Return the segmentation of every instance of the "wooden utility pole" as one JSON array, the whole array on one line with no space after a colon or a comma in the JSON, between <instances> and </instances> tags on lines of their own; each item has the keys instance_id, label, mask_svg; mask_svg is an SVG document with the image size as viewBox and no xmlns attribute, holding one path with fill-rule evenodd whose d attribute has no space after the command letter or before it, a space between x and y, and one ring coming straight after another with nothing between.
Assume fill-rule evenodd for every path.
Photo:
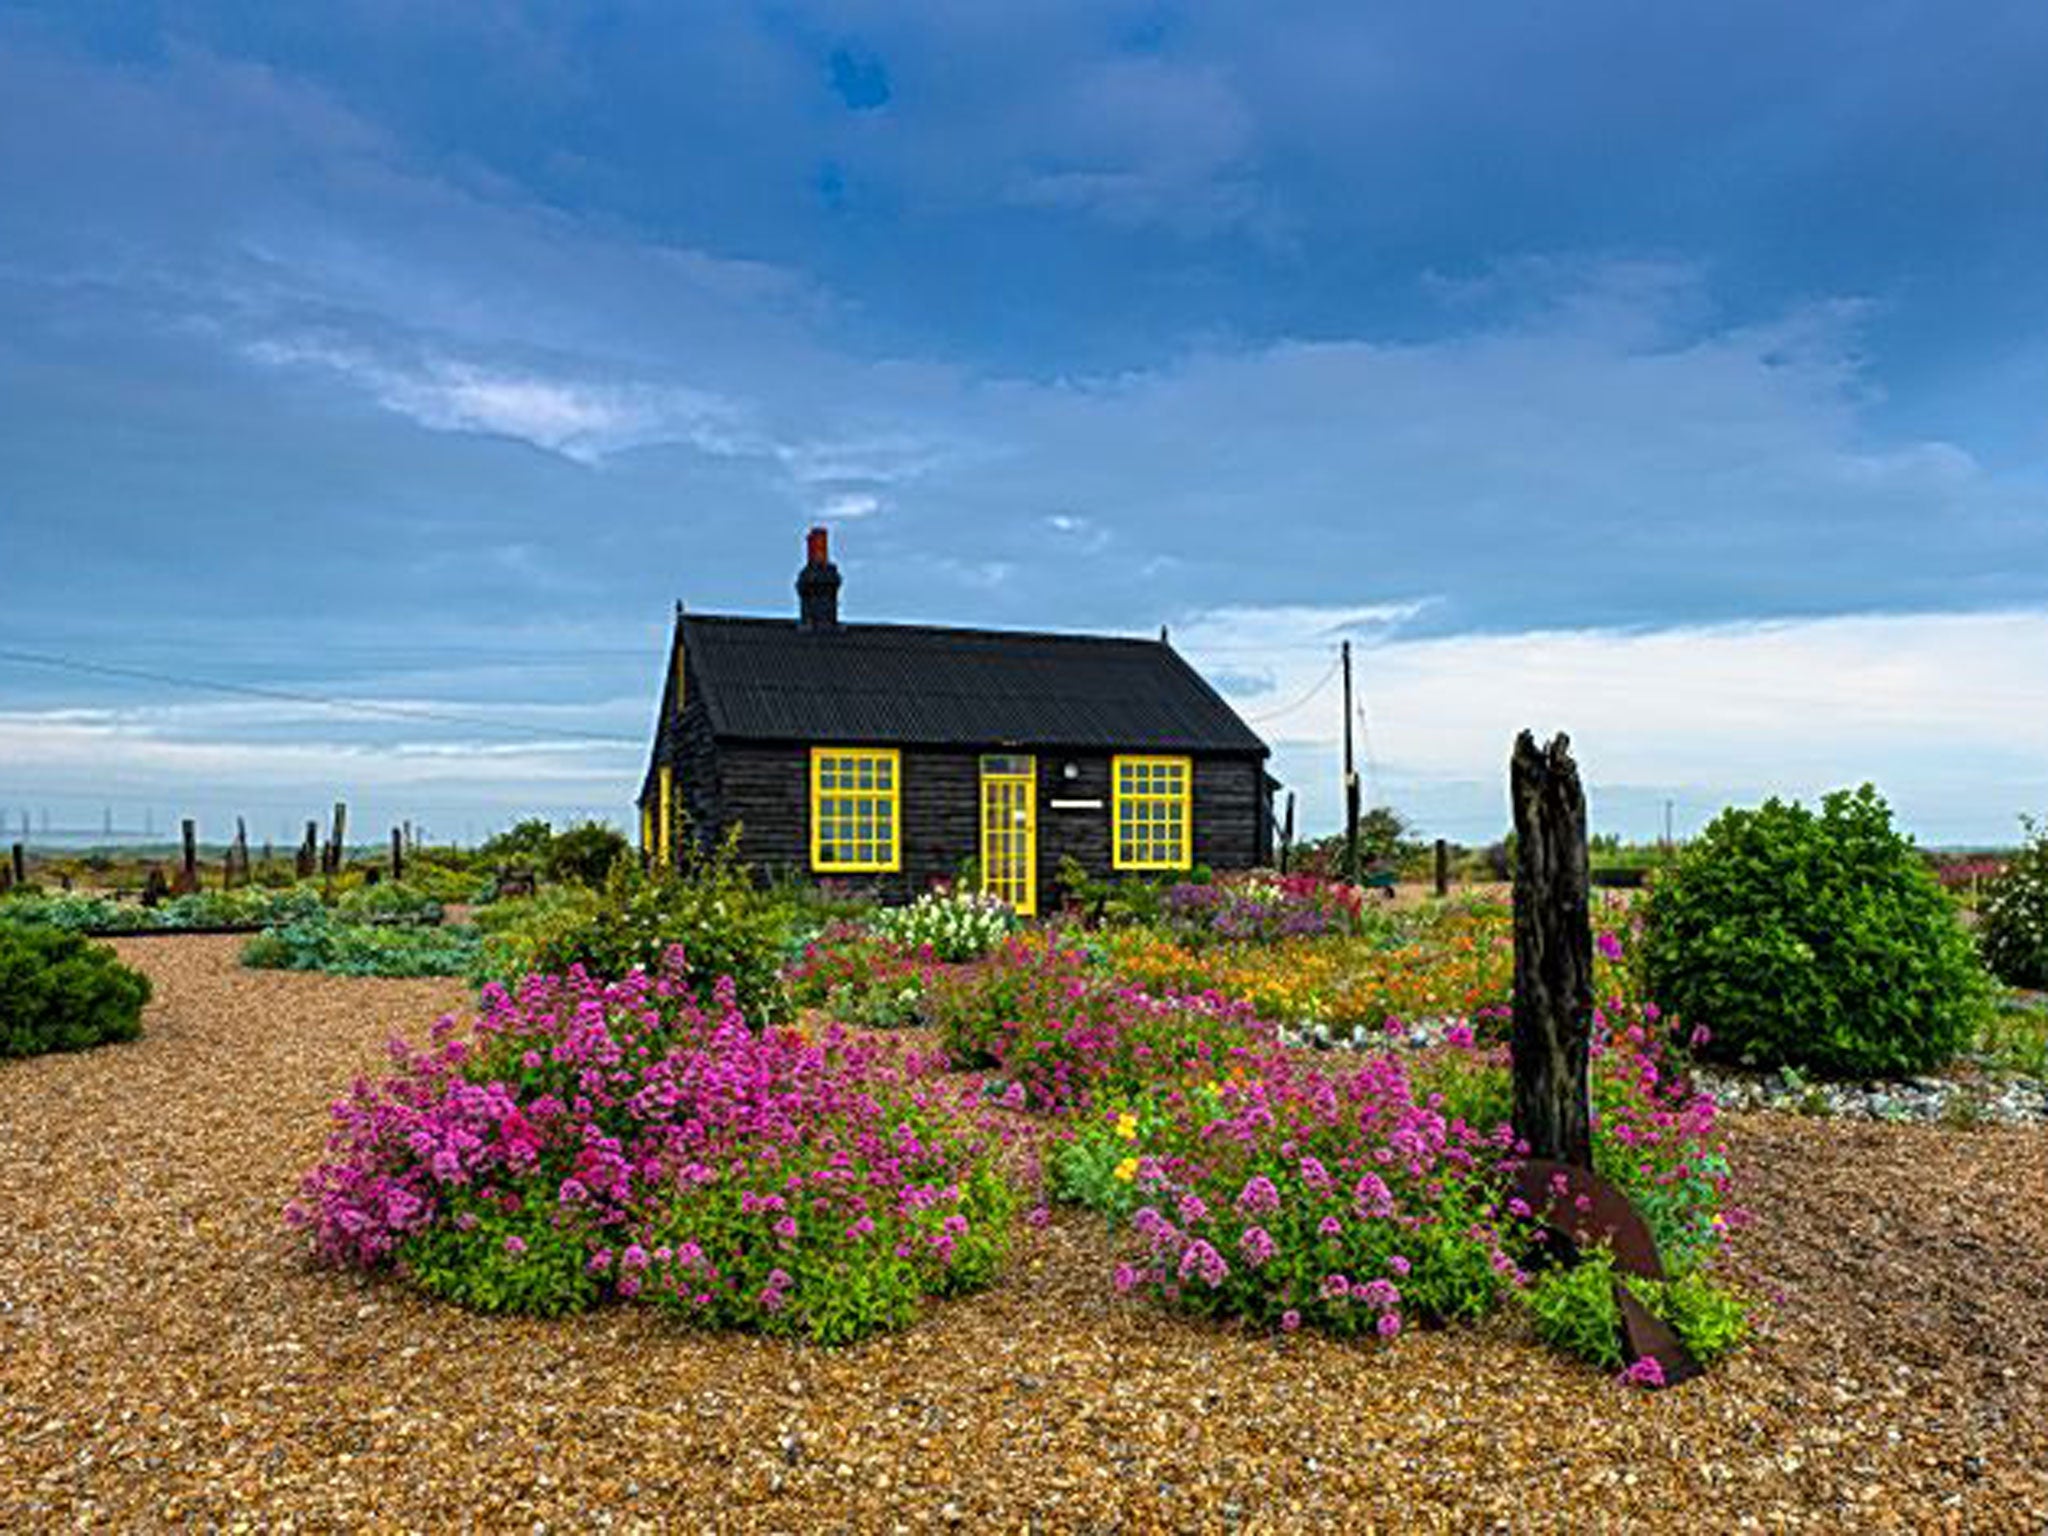
<instances>
[{"instance_id":1,"label":"wooden utility pole","mask_svg":"<svg viewBox=\"0 0 2048 1536\"><path fill-rule=\"evenodd\" d=\"M1594 1002L1586 808L1579 774L1564 733L1539 750L1529 731L1518 735L1511 760L1511 790L1516 838L1513 897L1515 955L1512 1006L1513 1130L1533 1158L1591 1168L1589 1057Z\"/></svg>"},{"instance_id":2,"label":"wooden utility pole","mask_svg":"<svg viewBox=\"0 0 2048 1536\"><path fill-rule=\"evenodd\" d=\"M1351 645L1348 639L1340 645L1343 681L1345 833L1342 876L1354 885L1360 879L1359 849L1360 785L1354 762L1353 723L1354 719Z\"/></svg>"}]
</instances>

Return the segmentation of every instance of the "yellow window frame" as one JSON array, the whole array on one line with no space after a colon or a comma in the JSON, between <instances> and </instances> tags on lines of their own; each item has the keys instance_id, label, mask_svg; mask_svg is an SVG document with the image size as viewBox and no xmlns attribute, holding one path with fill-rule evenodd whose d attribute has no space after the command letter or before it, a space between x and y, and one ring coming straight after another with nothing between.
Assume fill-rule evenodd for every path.
<instances>
[{"instance_id":1,"label":"yellow window frame","mask_svg":"<svg viewBox=\"0 0 2048 1536\"><path fill-rule=\"evenodd\" d=\"M1111 760L1113 801L1112 866L1122 870L1182 870L1192 866L1192 759L1184 755L1117 755ZM1137 852L1126 854L1127 845L1137 844Z\"/></svg>"},{"instance_id":2,"label":"yellow window frame","mask_svg":"<svg viewBox=\"0 0 2048 1536\"><path fill-rule=\"evenodd\" d=\"M894 748L814 747L810 749L809 795L811 868L821 874L897 872L901 866L902 828L901 803L902 780L900 752Z\"/></svg>"}]
</instances>

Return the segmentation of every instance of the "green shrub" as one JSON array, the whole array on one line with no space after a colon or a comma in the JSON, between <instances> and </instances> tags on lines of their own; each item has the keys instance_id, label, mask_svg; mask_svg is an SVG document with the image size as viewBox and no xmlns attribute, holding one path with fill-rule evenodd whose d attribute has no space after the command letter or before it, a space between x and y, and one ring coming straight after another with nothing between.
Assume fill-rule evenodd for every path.
<instances>
[{"instance_id":1,"label":"green shrub","mask_svg":"<svg viewBox=\"0 0 2048 1536\"><path fill-rule=\"evenodd\" d=\"M510 923L493 933L481 962L479 976L511 985L527 973L561 974L580 964L593 977L617 981L637 967L652 973L662 969L667 951L679 944L685 953L687 983L707 1004L719 978L731 976L740 1013L755 1027L788 1021L793 1015L781 972L790 937L791 913L768 893L755 887L738 857L735 837L693 859L684 870L643 873L629 861L616 866L603 894L592 897L587 906L559 898L545 908L535 903L534 924Z\"/></svg>"},{"instance_id":2,"label":"green shrub","mask_svg":"<svg viewBox=\"0 0 2048 1536\"><path fill-rule=\"evenodd\" d=\"M1906 837L1894 829L1885 803L1869 785L1826 795L1819 813L1774 798L1755 810L1725 810L1655 884L1646 903L1645 978L1660 1006L1712 1032L1703 1052L1717 1058L1767 1068L1794 1066L1837 1078L1911 1074L1942 1065L1968 1037L1990 1001L1990 982L1950 900Z\"/></svg>"},{"instance_id":3,"label":"green shrub","mask_svg":"<svg viewBox=\"0 0 2048 1536\"><path fill-rule=\"evenodd\" d=\"M2048 989L2048 826L2024 819L2028 840L2025 846L1986 887L1980 906L1982 947L1987 964L2000 979L2019 988Z\"/></svg>"},{"instance_id":4,"label":"green shrub","mask_svg":"<svg viewBox=\"0 0 2048 1536\"><path fill-rule=\"evenodd\" d=\"M52 1051L81 1049L107 1042L133 1039L141 1033L140 1014L152 991L146 977L121 962L110 949L49 926L0 926L0 1057L27 1056Z\"/></svg>"},{"instance_id":5,"label":"green shrub","mask_svg":"<svg viewBox=\"0 0 2048 1536\"><path fill-rule=\"evenodd\" d=\"M624 836L615 829L597 822L585 822L553 837L543 865L544 872L550 880L575 883L592 888L602 888L615 867L629 859L631 850Z\"/></svg>"}]
</instances>

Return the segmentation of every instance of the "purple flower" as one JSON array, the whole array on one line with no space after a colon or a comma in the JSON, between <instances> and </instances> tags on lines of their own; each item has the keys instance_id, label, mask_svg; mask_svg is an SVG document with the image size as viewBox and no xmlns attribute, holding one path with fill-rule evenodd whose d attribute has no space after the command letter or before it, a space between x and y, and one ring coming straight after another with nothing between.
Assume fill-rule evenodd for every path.
<instances>
[{"instance_id":1,"label":"purple flower","mask_svg":"<svg viewBox=\"0 0 2048 1536\"><path fill-rule=\"evenodd\" d=\"M506 1236L503 1246L505 1254L516 1257L525 1254L528 1246L524 1238L515 1234Z\"/></svg>"},{"instance_id":2,"label":"purple flower","mask_svg":"<svg viewBox=\"0 0 2048 1536\"><path fill-rule=\"evenodd\" d=\"M1264 1228L1255 1225L1246 1228L1240 1237L1238 1247L1248 1263L1254 1268L1260 1267L1272 1257L1276 1250L1274 1241Z\"/></svg>"},{"instance_id":3,"label":"purple flower","mask_svg":"<svg viewBox=\"0 0 2048 1536\"><path fill-rule=\"evenodd\" d=\"M1398 1313L1389 1311L1381 1314L1375 1324L1379 1337L1391 1339L1400 1333L1403 1324Z\"/></svg>"},{"instance_id":4,"label":"purple flower","mask_svg":"<svg viewBox=\"0 0 2048 1536\"><path fill-rule=\"evenodd\" d=\"M1644 1356L1629 1365L1619 1376L1622 1384L1648 1389L1662 1388L1667 1382L1660 1363L1653 1357Z\"/></svg>"},{"instance_id":5,"label":"purple flower","mask_svg":"<svg viewBox=\"0 0 2048 1536\"><path fill-rule=\"evenodd\" d=\"M1236 1205L1239 1211L1248 1216L1266 1214L1279 1210L1281 1202L1278 1190L1271 1180L1263 1175L1255 1175L1246 1182L1237 1198Z\"/></svg>"}]
</instances>

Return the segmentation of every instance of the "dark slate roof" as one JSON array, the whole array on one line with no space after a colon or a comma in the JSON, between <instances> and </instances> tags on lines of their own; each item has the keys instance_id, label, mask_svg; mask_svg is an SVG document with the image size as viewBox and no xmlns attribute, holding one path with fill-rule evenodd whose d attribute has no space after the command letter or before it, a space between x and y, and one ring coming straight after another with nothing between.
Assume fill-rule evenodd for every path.
<instances>
[{"instance_id":1,"label":"dark slate roof","mask_svg":"<svg viewBox=\"0 0 2048 1536\"><path fill-rule=\"evenodd\" d=\"M915 745L1014 746L1265 753L1266 746L1187 662L1165 642L1111 637L883 624L846 624L828 629L802 629L795 620L687 615L680 622L695 688L708 710L714 735L727 738Z\"/></svg>"}]
</instances>

